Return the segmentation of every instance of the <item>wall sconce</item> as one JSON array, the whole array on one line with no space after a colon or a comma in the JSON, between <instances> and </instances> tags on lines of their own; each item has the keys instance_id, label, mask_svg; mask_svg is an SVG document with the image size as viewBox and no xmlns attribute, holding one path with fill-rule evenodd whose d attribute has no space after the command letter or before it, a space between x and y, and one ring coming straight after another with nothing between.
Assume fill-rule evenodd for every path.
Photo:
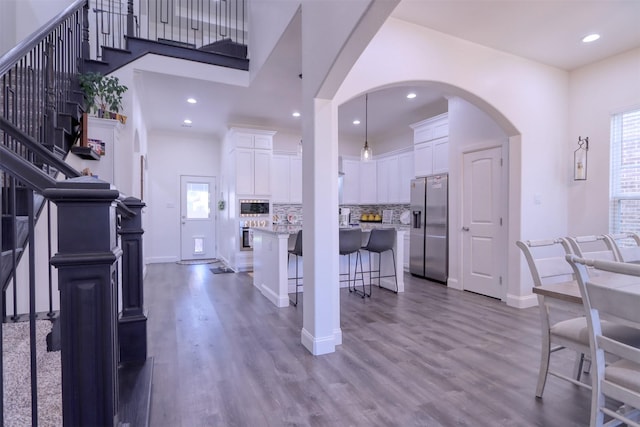
<instances>
[{"instance_id":1,"label":"wall sconce","mask_svg":"<svg viewBox=\"0 0 640 427\"><path fill-rule=\"evenodd\" d=\"M587 154L589 147L589 138L587 137L583 138L579 136L578 141L578 148L574 152L574 180L587 180Z\"/></svg>"}]
</instances>

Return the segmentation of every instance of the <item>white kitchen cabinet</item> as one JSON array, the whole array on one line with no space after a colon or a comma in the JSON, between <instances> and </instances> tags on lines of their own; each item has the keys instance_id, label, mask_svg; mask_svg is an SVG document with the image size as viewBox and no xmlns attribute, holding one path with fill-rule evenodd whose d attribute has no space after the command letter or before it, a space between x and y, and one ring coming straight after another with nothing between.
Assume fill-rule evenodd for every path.
<instances>
[{"instance_id":1,"label":"white kitchen cabinet","mask_svg":"<svg viewBox=\"0 0 640 427\"><path fill-rule=\"evenodd\" d=\"M244 196L254 196L267 197L271 196L272 153L271 149L272 147L273 135L277 132L254 129L250 129L232 128L229 133L230 143L230 151L235 161L235 191L237 195Z\"/></svg>"},{"instance_id":2,"label":"white kitchen cabinet","mask_svg":"<svg viewBox=\"0 0 640 427\"><path fill-rule=\"evenodd\" d=\"M239 148L235 150L236 182L236 193L239 194L249 195L254 193L254 183L255 175L254 171L255 167L254 150L252 149Z\"/></svg>"},{"instance_id":3,"label":"white kitchen cabinet","mask_svg":"<svg viewBox=\"0 0 640 427\"><path fill-rule=\"evenodd\" d=\"M272 154L270 150L254 150L254 156L255 160L254 167L254 194L258 196L269 196L271 193L270 179L271 173L271 160Z\"/></svg>"},{"instance_id":4,"label":"white kitchen cabinet","mask_svg":"<svg viewBox=\"0 0 640 427\"><path fill-rule=\"evenodd\" d=\"M290 185L289 190L289 202L295 204L302 204L302 188L303 190L302 181L302 158L298 156L290 156L289 163L289 181Z\"/></svg>"},{"instance_id":5,"label":"white kitchen cabinet","mask_svg":"<svg viewBox=\"0 0 640 427\"><path fill-rule=\"evenodd\" d=\"M447 173L449 169L449 146L448 137L444 137L439 139L432 142L433 146L433 174Z\"/></svg>"},{"instance_id":6,"label":"white kitchen cabinet","mask_svg":"<svg viewBox=\"0 0 640 427\"><path fill-rule=\"evenodd\" d=\"M399 155L398 156L398 165L400 181L400 186L398 192L398 203L410 203L410 186L411 180L415 178L414 169L414 153L404 153Z\"/></svg>"},{"instance_id":7,"label":"white kitchen cabinet","mask_svg":"<svg viewBox=\"0 0 640 427\"><path fill-rule=\"evenodd\" d=\"M302 203L302 160L299 156L283 155L273 155L271 169L271 199L273 203L285 203L298 204Z\"/></svg>"},{"instance_id":8,"label":"white kitchen cabinet","mask_svg":"<svg viewBox=\"0 0 640 427\"><path fill-rule=\"evenodd\" d=\"M398 203L400 199L400 190L401 186L399 170L398 156L390 156L390 157L379 159L377 162L377 181L378 203Z\"/></svg>"},{"instance_id":9,"label":"white kitchen cabinet","mask_svg":"<svg viewBox=\"0 0 640 427\"><path fill-rule=\"evenodd\" d=\"M231 132L234 143L233 147L240 148L249 148L267 150L272 150L272 144L274 131L268 131L248 129L233 128Z\"/></svg>"},{"instance_id":10,"label":"white kitchen cabinet","mask_svg":"<svg viewBox=\"0 0 640 427\"><path fill-rule=\"evenodd\" d=\"M370 161L366 162L361 162L360 167L360 204L373 204L377 203L377 163L374 161Z\"/></svg>"},{"instance_id":11,"label":"white kitchen cabinet","mask_svg":"<svg viewBox=\"0 0 640 427\"><path fill-rule=\"evenodd\" d=\"M289 195L290 191L289 186L289 156L285 155L273 155L272 160L271 187L271 201L274 203L289 203Z\"/></svg>"},{"instance_id":12,"label":"white kitchen cabinet","mask_svg":"<svg viewBox=\"0 0 640 427\"><path fill-rule=\"evenodd\" d=\"M448 172L449 166L448 121L448 116L446 113L422 121L411 125L414 132L414 158L415 176L425 176L440 173L444 173Z\"/></svg>"},{"instance_id":13,"label":"white kitchen cabinet","mask_svg":"<svg viewBox=\"0 0 640 427\"><path fill-rule=\"evenodd\" d=\"M343 185L342 204L356 204L360 203L360 161L343 159Z\"/></svg>"},{"instance_id":14,"label":"white kitchen cabinet","mask_svg":"<svg viewBox=\"0 0 640 427\"><path fill-rule=\"evenodd\" d=\"M423 142L425 143L416 144L414 147L414 169L416 177L425 176L433 174L433 144L430 142Z\"/></svg>"},{"instance_id":15,"label":"white kitchen cabinet","mask_svg":"<svg viewBox=\"0 0 640 427\"><path fill-rule=\"evenodd\" d=\"M390 180L389 171L389 158L377 159L377 203L387 203L389 200L389 178Z\"/></svg>"},{"instance_id":16,"label":"white kitchen cabinet","mask_svg":"<svg viewBox=\"0 0 640 427\"><path fill-rule=\"evenodd\" d=\"M246 196L271 196L271 151L265 150L258 150L239 148L235 150L236 172L236 194Z\"/></svg>"}]
</instances>

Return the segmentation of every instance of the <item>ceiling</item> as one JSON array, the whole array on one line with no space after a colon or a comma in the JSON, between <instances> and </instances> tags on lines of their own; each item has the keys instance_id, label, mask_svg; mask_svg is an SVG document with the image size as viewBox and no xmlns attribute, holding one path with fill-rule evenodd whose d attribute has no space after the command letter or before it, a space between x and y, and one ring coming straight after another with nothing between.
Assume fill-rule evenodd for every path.
<instances>
[{"instance_id":1,"label":"ceiling","mask_svg":"<svg viewBox=\"0 0 640 427\"><path fill-rule=\"evenodd\" d=\"M467 40L566 70L571 70L625 51L640 46L640 0L576 0L554 1L522 0L459 0L453 1L403 0L391 16ZM150 128L208 135L222 135L230 124L255 126L300 133L301 121L291 115L301 107L301 44L300 21L298 16L284 34L275 50L249 88L240 87L156 73L146 73L141 98L146 120ZM421 115L443 99L443 94L432 86L417 83L413 88L406 85L370 93L368 103L368 133L370 141L389 133L395 127L405 126L427 116ZM355 126L351 122L357 117L364 123L364 96L350 101L339 108L339 136L364 137L363 125ZM591 44L583 44L580 38L593 32L601 34L601 39ZM186 104L187 97L195 97L199 102L194 105ZM418 96L408 101L406 95L411 90ZM186 128L182 122L187 117L194 122Z\"/></svg>"}]
</instances>

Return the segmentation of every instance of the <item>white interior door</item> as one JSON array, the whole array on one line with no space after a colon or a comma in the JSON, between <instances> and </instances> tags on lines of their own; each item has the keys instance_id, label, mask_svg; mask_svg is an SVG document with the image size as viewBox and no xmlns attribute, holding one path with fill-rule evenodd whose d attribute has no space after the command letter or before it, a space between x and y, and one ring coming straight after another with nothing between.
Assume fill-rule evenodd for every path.
<instances>
[{"instance_id":1,"label":"white interior door","mask_svg":"<svg viewBox=\"0 0 640 427\"><path fill-rule=\"evenodd\" d=\"M502 199L502 177L501 164L502 150L500 146L488 149L464 154L463 185L462 249L463 253L462 266L463 289L492 297L503 299L504 295L502 283L501 250L502 234L503 230L501 213Z\"/></svg>"},{"instance_id":2,"label":"white interior door","mask_svg":"<svg viewBox=\"0 0 640 427\"><path fill-rule=\"evenodd\" d=\"M216 193L215 182L215 177L181 176L181 260L211 259L216 257L215 239L215 213L212 200Z\"/></svg>"}]
</instances>

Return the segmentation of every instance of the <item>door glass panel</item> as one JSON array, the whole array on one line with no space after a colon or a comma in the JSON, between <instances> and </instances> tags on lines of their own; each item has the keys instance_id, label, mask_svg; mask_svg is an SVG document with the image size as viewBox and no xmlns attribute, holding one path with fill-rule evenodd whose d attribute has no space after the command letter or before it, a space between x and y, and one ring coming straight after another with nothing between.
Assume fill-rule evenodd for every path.
<instances>
[{"instance_id":1,"label":"door glass panel","mask_svg":"<svg viewBox=\"0 0 640 427\"><path fill-rule=\"evenodd\" d=\"M209 183L199 183L191 182L187 184L187 219L208 219L210 214L209 191Z\"/></svg>"}]
</instances>

